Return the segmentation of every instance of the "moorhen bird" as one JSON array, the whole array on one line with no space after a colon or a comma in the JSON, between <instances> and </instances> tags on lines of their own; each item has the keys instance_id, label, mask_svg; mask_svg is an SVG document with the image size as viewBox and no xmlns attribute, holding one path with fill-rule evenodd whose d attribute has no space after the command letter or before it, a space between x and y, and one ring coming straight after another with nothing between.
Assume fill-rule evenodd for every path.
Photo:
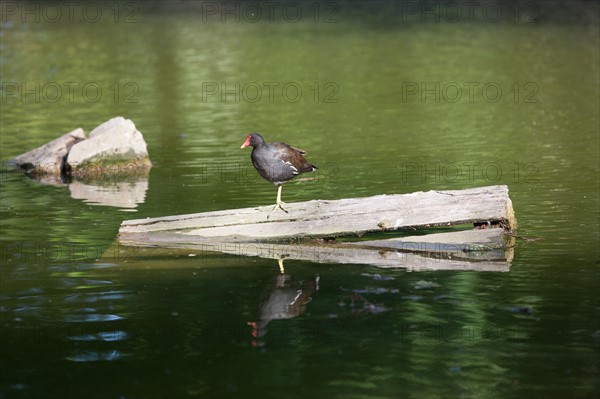
<instances>
[{"instance_id":1,"label":"moorhen bird","mask_svg":"<svg viewBox=\"0 0 600 399\"><path fill-rule=\"evenodd\" d=\"M281 142L265 143L263 137L257 133L251 133L247 137L241 148L252 146L251 158L254 166L261 177L278 186L276 204L267 217L267 220L278 207L288 214L288 211L283 208L281 198L282 185L293 178L302 173L315 171L317 167L307 161L304 157L305 151Z\"/></svg>"}]
</instances>

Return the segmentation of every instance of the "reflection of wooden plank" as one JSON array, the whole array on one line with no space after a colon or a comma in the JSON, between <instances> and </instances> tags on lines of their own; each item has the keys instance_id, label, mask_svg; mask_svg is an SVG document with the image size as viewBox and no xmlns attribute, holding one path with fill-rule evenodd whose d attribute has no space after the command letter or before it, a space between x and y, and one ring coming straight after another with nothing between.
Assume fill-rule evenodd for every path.
<instances>
[{"instance_id":1,"label":"reflection of wooden plank","mask_svg":"<svg viewBox=\"0 0 600 399\"><path fill-rule=\"evenodd\" d=\"M185 235L175 232L158 232L130 235L120 239L120 244L125 246L150 247L157 245L161 248L146 248L142 251L124 250L126 252L152 257L158 257L162 254L173 256L173 250L181 250L187 254L199 254L203 256L212 253L224 253L234 255L277 259L281 258L307 261L318 263L364 264L388 268L401 268L413 271L434 270L508 271L510 259L512 258L512 248L474 251L465 252L461 249L443 250L438 251L420 250L431 244L432 236L438 236L437 241L458 244L461 237L473 239L479 242L501 238L502 228L489 230L474 230L473 234L462 232L435 234L423 236L423 243L418 242L419 237L409 237L410 248L398 248L399 239L333 244L310 243L290 244L273 243L217 241L194 236ZM391 247L381 247L381 242L391 242ZM378 246L370 246L373 242ZM409 252L416 249L417 253Z\"/></svg>"},{"instance_id":2,"label":"reflection of wooden plank","mask_svg":"<svg viewBox=\"0 0 600 399\"><path fill-rule=\"evenodd\" d=\"M272 206L228 210L195 214L124 221L119 231L120 239L125 240L142 233L175 231L181 233L181 240L203 237L220 241L252 241L296 237L337 236L391 230L410 227L426 227L481 222L498 222L511 229L517 227L507 186L489 186L463 190L419 192L399 195L380 195L371 197L334 200L318 200L287 204L288 214L281 211L274 212L270 220L266 218ZM156 236L155 244L160 245L160 237Z\"/></svg>"}]
</instances>

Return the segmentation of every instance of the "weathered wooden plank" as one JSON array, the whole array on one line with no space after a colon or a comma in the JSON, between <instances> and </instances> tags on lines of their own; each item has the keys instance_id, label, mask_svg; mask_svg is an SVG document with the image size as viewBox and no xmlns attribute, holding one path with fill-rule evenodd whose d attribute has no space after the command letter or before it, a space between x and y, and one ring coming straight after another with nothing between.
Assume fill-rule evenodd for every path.
<instances>
[{"instance_id":1,"label":"weathered wooden plank","mask_svg":"<svg viewBox=\"0 0 600 399\"><path fill-rule=\"evenodd\" d=\"M432 191L336 200L317 200L287 204L288 213L277 211L267 220L271 206L227 210L194 214L124 221L120 228L119 237L126 240L128 235L153 232L176 231L184 237L201 237L221 241L252 241L299 237L308 237L354 235L412 227L426 227L481 222L498 222L511 229L517 228L507 186L489 186L462 190Z\"/></svg>"},{"instance_id":2,"label":"weathered wooden plank","mask_svg":"<svg viewBox=\"0 0 600 399\"><path fill-rule=\"evenodd\" d=\"M500 228L492 228L488 229L480 229L443 233L438 233L418 236L398 237L380 240L373 240L345 243L359 247L376 248L426 254L431 257L446 257L454 259L465 259L470 261L491 260L504 260L511 263L513 257L514 237L505 235L504 230Z\"/></svg>"},{"instance_id":3,"label":"weathered wooden plank","mask_svg":"<svg viewBox=\"0 0 600 399\"><path fill-rule=\"evenodd\" d=\"M375 247L420 252L461 251L466 252L497 249L505 247L504 230L499 228L491 228L487 229L476 229L452 232L403 237L397 237L386 239L352 242L347 244L365 247Z\"/></svg>"},{"instance_id":4,"label":"weathered wooden plank","mask_svg":"<svg viewBox=\"0 0 600 399\"><path fill-rule=\"evenodd\" d=\"M498 229L474 230L468 233L462 232L443 233L408 237L397 239L334 244L318 242L285 244L269 242L244 242L218 241L197 236L182 235L176 231L139 233L128 235L120 239L120 245L127 247L136 247L136 250L124 249L125 253L145 254L149 257L155 257L165 252L172 257L172 250L186 251L185 253L204 256L211 253L221 253L242 256L309 261L316 263L363 264L387 268L403 268L411 271L436 270L508 271L512 257L512 245L505 248L472 248L468 252L463 249L471 242L501 244L504 229ZM138 251L140 247L156 247ZM437 247L431 248L433 242Z\"/></svg>"}]
</instances>

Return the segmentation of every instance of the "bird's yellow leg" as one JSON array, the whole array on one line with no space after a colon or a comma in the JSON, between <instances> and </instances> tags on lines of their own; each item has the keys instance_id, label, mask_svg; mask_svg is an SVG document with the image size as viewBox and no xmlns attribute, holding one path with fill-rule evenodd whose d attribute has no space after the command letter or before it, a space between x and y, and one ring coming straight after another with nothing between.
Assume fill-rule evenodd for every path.
<instances>
[{"instance_id":1,"label":"bird's yellow leg","mask_svg":"<svg viewBox=\"0 0 600 399\"><path fill-rule=\"evenodd\" d=\"M276 203L275 205L267 217L268 220L269 218L274 211L278 208L279 208L285 212L288 213L288 211L282 207L285 203L284 204L281 200L281 197L282 185L279 185L278 187L278 191L277 196Z\"/></svg>"}]
</instances>

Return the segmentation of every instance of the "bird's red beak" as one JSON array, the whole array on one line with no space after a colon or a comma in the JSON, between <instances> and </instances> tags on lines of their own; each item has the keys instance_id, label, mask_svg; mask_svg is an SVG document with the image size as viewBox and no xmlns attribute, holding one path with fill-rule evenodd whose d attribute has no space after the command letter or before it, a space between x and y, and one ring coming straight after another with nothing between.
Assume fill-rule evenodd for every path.
<instances>
[{"instance_id":1,"label":"bird's red beak","mask_svg":"<svg viewBox=\"0 0 600 399\"><path fill-rule=\"evenodd\" d=\"M242 149L250 145L251 136L249 135L248 135L246 140L242 145L241 147Z\"/></svg>"}]
</instances>

